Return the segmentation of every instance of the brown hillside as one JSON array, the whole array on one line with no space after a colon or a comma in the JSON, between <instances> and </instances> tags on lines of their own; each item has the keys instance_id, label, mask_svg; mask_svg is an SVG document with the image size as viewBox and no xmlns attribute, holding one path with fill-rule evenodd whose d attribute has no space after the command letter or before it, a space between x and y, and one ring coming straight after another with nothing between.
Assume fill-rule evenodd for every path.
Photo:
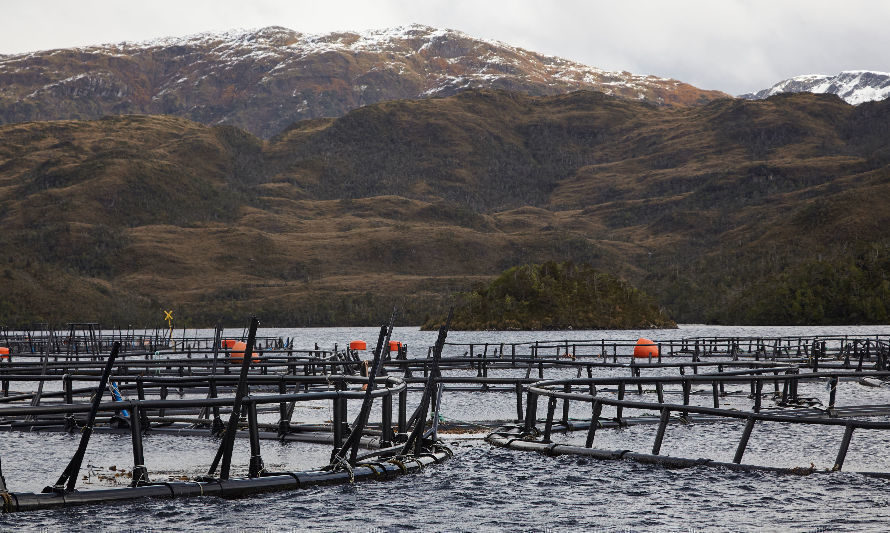
<instances>
[{"instance_id":1,"label":"brown hillside","mask_svg":"<svg viewBox=\"0 0 890 533\"><path fill-rule=\"evenodd\" d=\"M734 320L723 312L750 284L806 261L844 256L858 242L883 243L890 220L877 201L888 193L890 153L887 131L890 102L849 106L833 96L789 95L756 102L725 100L694 108L667 108L584 92L538 98L505 92L471 91L447 98L382 103L356 110L339 119L300 122L266 143L229 126L212 128L172 117L128 116L89 122L32 123L0 127L0 244L8 253L0 275L0 321L94 319L117 323L155 320L161 306L176 307L181 318L203 323L258 311L272 323L322 324L373 323L395 302L407 310L403 322L419 324L454 292L482 282L514 264L568 259L623 276L654 296L680 321Z\"/></svg>"}]
</instances>

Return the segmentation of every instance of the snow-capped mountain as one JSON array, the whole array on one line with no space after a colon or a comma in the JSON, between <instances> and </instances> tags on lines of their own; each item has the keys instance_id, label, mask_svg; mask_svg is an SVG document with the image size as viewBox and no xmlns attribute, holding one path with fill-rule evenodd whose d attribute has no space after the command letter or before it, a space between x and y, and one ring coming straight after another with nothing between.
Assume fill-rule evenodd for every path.
<instances>
[{"instance_id":1,"label":"snow-capped mountain","mask_svg":"<svg viewBox=\"0 0 890 533\"><path fill-rule=\"evenodd\" d=\"M534 95L555 94L586 88L625 98L644 100L667 105L691 105L729 96L721 92L702 90L677 80L620 72L611 72L492 41L474 38L458 31L413 25L394 29L310 35L279 27L196 35L135 43L124 43L0 56L0 123L56 119L93 118L108 114L133 113L174 114L209 124L233 124L263 136L272 136L298 119L338 116L356 107L385 100L445 96L467 88L490 88L520 91Z\"/></svg>"},{"instance_id":2,"label":"snow-capped mountain","mask_svg":"<svg viewBox=\"0 0 890 533\"><path fill-rule=\"evenodd\" d=\"M782 81L767 89L754 93L744 94L739 97L749 99L763 99L776 94L794 92L804 92L836 94L851 105L857 105L865 102L882 100L890 96L890 73L873 71L860 70L856 71L846 71L836 75L802 75Z\"/></svg>"}]
</instances>

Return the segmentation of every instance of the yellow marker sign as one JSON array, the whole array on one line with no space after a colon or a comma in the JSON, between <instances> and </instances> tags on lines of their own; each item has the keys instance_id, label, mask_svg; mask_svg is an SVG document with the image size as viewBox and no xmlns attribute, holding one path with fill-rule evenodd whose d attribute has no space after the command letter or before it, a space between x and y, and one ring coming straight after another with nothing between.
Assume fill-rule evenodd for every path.
<instances>
[{"instance_id":1,"label":"yellow marker sign","mask_svg":"<svg viewBox=\"0 0 890 533\"><path fill-rule=\"evenodd\" d=\"M165 317L164 319L167 323L169 331L169 339L172 344L173 330L173 310L164 310Z\"/></svg>"}]
</instances>

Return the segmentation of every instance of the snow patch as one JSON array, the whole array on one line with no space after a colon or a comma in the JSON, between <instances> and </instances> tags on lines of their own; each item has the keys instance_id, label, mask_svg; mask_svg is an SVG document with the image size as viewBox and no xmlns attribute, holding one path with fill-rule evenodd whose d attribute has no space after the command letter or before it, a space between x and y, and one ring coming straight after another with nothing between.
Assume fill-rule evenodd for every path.
<instances>
[{"instance_id":1,"label":"snow patch","mask_svg":"<svg viewBox=\"0 0 890 533\"><path fill-rule=\"evenodd\" d=\"M761 99L784 93L808 92L818 94L835 94L852 105L856 105L871 101L878 101L890 97L890 73L878 71L860 70L841 71L838 75L811 74L798 76L781 81L769 88L755 93L751 93L739 96L748 99Z\"/></svg>"},{"instance_id":2,"label":"snow patch","mask_svg":"<svg viewBox=\"0 0 890 533\"><path fill-rule=\"evenodd\" d=\"M531 81L565 89L595 89L609 93L632 94L638 98L651 97L652 88L676 87L680 82L666 78L608 71L556 57L535 53L497 41L475 38L459 31L415 24L391 28L352 32L347 31L324 34L305 34L281 27L240 29L219 33L206 33L72 49L84 53L124 57L174 51L179 70L171 79L155 89L154 99L186 85L197 86L207 77L219 77L220 73L241 68L247 63L251 70L257 70L260 85L286 79L289 73L304 69L316 69L321 63L339 61L334 55L350 56L361 62L372 55L368 72L385 70L427 77L426 88L420 96L428 96L461 88L495 86L504 86L504 80ZM0 56L0 70L9 71L18 62L34 55ZM72 82L68 77L53 84ZM72 51L56 50L52 54ZM48 53L37 53L44 58Z\"/></svg>"}]
</instances>

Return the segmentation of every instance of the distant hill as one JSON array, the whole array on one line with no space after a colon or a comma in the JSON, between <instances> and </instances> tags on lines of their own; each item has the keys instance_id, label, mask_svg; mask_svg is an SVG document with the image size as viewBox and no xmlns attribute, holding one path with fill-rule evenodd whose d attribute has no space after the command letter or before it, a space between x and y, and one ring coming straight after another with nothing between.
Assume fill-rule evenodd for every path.
<instances>
[{"instance_id":1,"label":"distant hill","mask_svg":"<svg viewBox=\"0 0 890 533\"><path fill-rule=\"evenodd\" d=\"M233 125L267 139L298 119L339 116L354 108L383 101L452 95L468 88L503 89L537 95L559 94L581 89L590 89L629 99L669 105L695 105L730 96L720 92L702 90L677 80L620 72L611 72L496 42L475 38L458 31L416 25L383 30L310 35L279 27L197 35L144 42L114 44L0 56L0 124L65 119L95 119L107 114L172 114L209 125Z\"/></svg>"},{"instance_id":2,"label":"distant hill","mask_svg":"<svg viewBox=\"0 0 890 533\"><path fill-rule=\"evenodd\" d=\"M570 261L562 263L550 261L537 265L523 265L508 269L486 286L463 294L450 324L451 330L526 330L675 328L676 324L646 295L624 281L598 271L585 264L577 265ZM438 329L444 319L439 317L424 324L423 329Z\"/></svg>"},{"instance_id":3,"label":"distant hill","mask_svg":"<svg viewBox=\"0 0 890 533\"><path fill-rule=\"evenodd\" d=\"M741 95L740 98L751 99L761 99L778 94L787 93L808 92L818 94L833 94L838 96L848 103L855 105L866 102L883 100L890 96L890 73L882 72L858 70L859 71L846 71L836 75L803 75L781 81L769 88L753 93Z\"/></svg>"},{"instance_id":4,"label":"distant hill","mask_svg":"<svg viewBox=\"0 0 890 533\"><path fill-rule=\"evenodd\" d=\"M541 97L503 91L470 90L451 97L378 103L357 109L340 118L297 122L267 142L232 126L209 126L171 116L121 116L92 121L33 122L0 127L0 295L0 323L34 320L96 320L117 324L161 319L160 308L176 308L179 323L210 324L219 317L234 322L255 311L271 325L374 324L396 303L403 308L402 323L420 324L446 307L452 294L486 282L513 265L571 260L622 278L654 297L678 322L807 322L806 309L791 315L767 312L771 306L813 301L808 295L796 296L804 271L826 271L819 264L847 265L855 249L869 252L837 287L879 287L888 250L890 214L881 201L890 194L890 101L849 105L833 95L789 94L758 101L721 99L699 107L666 107L586 91ZM823 323L844 322L842 306L823 302ZM856 321L879 321L879 307L871 298ZM843 289L831 289L813 295L830 300ZM761 299L785 296L754 312Z\"/></svg>"}]
</instances>

